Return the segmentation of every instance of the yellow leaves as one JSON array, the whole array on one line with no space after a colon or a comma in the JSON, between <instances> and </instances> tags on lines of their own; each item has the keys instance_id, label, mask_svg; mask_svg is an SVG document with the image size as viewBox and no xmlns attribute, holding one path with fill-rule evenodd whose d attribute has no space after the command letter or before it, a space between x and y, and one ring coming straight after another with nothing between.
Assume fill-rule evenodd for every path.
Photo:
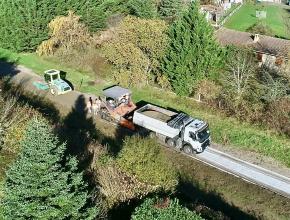
<instances>
[{"instance_id":1,"label":"yellow leaves","mask_svg":"<svg viewBox=\"0 0 290 220\"><path fill-rule=\"evenodd\" d=\"M75 15L73 11L69 11L67 16L59 16L52 20L48 25L50 32L50 39L42 42L37 49L37 53L40 55L53 55L57 50L62 49L62 50L70 48L82 47L90 42L90 34L87 27L84 24L80 23L80 16Z\"/></svg>"},{"instance_id":2,"label":"yellow leaves","mask_svg":"<svg viewBox=\"0 0 290 220\"><path fill-rule=\"evenodd\" d=\"M165 50L167 42L167 36L166 34L167 26L165 22L160 20L154 20L142 19L135 17L127 16L115 31L113 39L109 39L106 43L103 43L102 48L104 55L110 63L114 64L118 72L114 74L115 80L125 86L135 85L139 86L147 83L150 77L150 74L156 70L159 64L158 60L163 54Z\"/></svg>"}]
</instances>

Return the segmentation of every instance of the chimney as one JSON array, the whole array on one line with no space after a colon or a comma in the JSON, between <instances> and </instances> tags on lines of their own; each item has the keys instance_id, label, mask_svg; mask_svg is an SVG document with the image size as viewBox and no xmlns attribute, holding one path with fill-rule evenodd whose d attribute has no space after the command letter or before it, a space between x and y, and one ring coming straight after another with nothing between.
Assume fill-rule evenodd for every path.
<instances>
[{"instance_id":1,"label":"chimney","mask_svg":"<svg viewBox=\"0 0 290 220\"><path fill-rule=\"evenodd\" d=\"M254 42L255 43L259 41L259 34L254 34L253 40Z\"/></svg>"}]
</instances>

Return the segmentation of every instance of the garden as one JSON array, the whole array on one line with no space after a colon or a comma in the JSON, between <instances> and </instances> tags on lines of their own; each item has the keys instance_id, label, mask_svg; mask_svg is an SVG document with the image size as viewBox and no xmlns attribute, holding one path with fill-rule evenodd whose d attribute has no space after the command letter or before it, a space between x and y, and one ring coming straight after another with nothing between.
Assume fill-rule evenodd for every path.
<instances>
[{"instance_id":1,"label":"garden","mask_svg":"<svg viewBox=\"0 0 290 220\"><path fill-rule=\"evenodd\" d=\"M261 23L268 28L273 36L283 38L289 39L290 37L289 33L287 33L286 28L287 23L289 23L290 11L290 7L288 6L259 3L254 4L252 3L245 3L233 16L229 18L227 22L225 23L225 27L236 30L241 31L247 31L253 26L258 23ZM256 11L266 11L266 18L260 18L256 17Z\"/></svg>"}]
</instances>

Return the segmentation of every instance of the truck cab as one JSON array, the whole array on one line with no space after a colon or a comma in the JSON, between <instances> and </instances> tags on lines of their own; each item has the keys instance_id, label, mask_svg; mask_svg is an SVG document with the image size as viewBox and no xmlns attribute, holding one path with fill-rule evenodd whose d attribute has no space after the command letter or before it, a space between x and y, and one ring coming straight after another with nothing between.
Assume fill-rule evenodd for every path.
<instances>
[{"instance_id":1,"label":"truck cab","mask_svg":"<svg viewBox=\"0 0 290 220\"><path fill-rule=\"evenodd\" d=\"M208 124L200 120L196 119L194 119L191 123L184 128L183 141L183 147L187 147L186 146L187 143L192 146L193 149L196 149L197 152L202 152L206 147L210 145L210 134L208 126ZM188 149L184 149L185 152L190 150ZM193 153L191 152L186 152L189 153Z\"/></svg>"}]
</instances>

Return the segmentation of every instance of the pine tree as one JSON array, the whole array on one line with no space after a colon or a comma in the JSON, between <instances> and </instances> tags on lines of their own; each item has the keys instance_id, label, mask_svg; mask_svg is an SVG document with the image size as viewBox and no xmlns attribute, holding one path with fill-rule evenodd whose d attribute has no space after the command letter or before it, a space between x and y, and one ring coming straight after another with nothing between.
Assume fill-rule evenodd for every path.
<instances>
[{"instance_id":1,"label":"pine tree","mask_svg":"<svg viewBox=\"0 0 290 220\"><path fill-rule=\"evenodd\" d=\"M170 39L167 52L163 60L162 67L163 72L167 75L175 92L180 95L190 95L199 81L207 77L211 77L215 75L222 62L222 51L221 49L215 40L213 35L214 33L213 29L206 20L203 14L199 12L199 2L193 2L188 10L177 20L172 24L168 33Z\"/></svg>"},{"instance_id":2,"label":"pine tree","mask_svg":"<svg viewBox=\"0 0 290 220\"><path fill-rule=\"evenodd\" d=\"M180 13L182 10L182 4L181 0L162 0L160 4L159 13L162 17L173 17Z\"/></svg>"},{"instance_id":3,"label":"pine tree","mask_svg":"<svg viewBox=\"0 0 290 220\"><path fill-rule=\"evenodd\" d=\"M0 47L17 51L34 51L39 44L48 38L48 23L54 18L59 15L66 15L69 10L74 11L76 14L81 16L81 21L87 25L90 31L94 31L104 26L106 17L105 7L107 7L103 1L87 0L16 0L0 0Z\"/></svg>"},{"instance_id":4,"label":"pine tree","mask_svg":"<svg viewBox=\"0 0 290 220\"><path fill-rule=\"evenodd\" d=\"M131 15L134 15L141 18L146 18L148 19L156 17L157 13L157 9L154 1L152 0L129 0L127 6Z\"/></svg>"},{"instance_id":5,"label":"pine tree","mask_svg":"<svg viewBox=\"0 0 290 220\"><path fill-rule=\"evenodd\" d=\"M4 191L4 198L1 204L5 219L94 219L97 209L89 207L88 200L88 194L86 190L86 185L82 178L82 173L77 173L77 162L75 158L70 158L66 160L64 157L65 144L59 144L58 139L52 134L52 130L43 119L33 119L27 130L26 135L21 144L22 151L19 157L7 172L7 178Z\"/></svg>"}]
</instances>

